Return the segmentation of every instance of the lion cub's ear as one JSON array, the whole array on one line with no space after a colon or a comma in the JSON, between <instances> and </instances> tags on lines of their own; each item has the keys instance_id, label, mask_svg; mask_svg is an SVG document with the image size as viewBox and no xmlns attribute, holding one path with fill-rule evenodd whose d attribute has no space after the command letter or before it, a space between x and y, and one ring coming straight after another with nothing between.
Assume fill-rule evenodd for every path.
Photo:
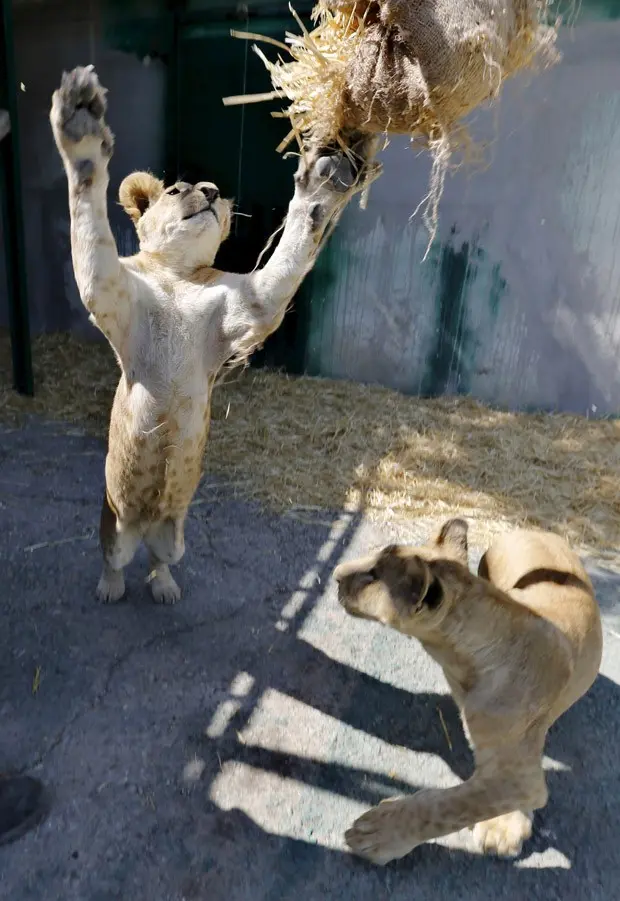
<instances>
[{"instance_id":1,"label":"lion cub's ear","mask_svg":"<svg viewBox=\"0 0 620 901\"><path fill-rule=\"evenodd\" d=\"M148 172L134 172L125 178L119 187L119 200L124 209L133 221L137 222L148 208L160 197L164 189L164 183Z\"/></svg>"},{"instance_id":2,"label":"lion cub's ear","mask_svg":"<svg viewBox=\"0 0 620 901\"><path fill-rule=\"evenodd\" d=\"M467 566L468 564L468 525L466 521L462 519L456 518L448 521L442 526L435 540L436 546L442 550L449 557Z\"/></svg>"}]
</instances>

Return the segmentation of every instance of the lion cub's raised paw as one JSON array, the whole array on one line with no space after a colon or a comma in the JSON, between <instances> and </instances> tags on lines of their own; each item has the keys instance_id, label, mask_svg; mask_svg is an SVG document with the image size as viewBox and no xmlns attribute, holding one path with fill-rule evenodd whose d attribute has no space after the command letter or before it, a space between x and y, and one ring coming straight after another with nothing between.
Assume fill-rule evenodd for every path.
<instances>
[{"instance_id":1,"label":"lion cub's raised paw","mask_svg":"<svg viewBox=\"0 0 620 901\"><path fill-rule=\"evenodd\" d=\"M309 196L327 192L345 193L355 184L356 176L352 164L342 152L338 151L330 154L311 153L307 158L302 157L295 177L296 186L300 192Z\"/></svg>"},{"instance_id":2,"label":"lion cub's raised paw","mask_svg":"<svg viewBox=\"0 0 620 901\"><path fill-rule=\"evenodd\" d=\"M517 810L508 814L493 818L476 824L473 830L474 839L480 851L486 854L493 854L500 857L511 858L519 856L523 845L532 835L532 815Z\"/></svg>"},{"instance_id":3,"label":"lion cub's raised paw","mask_svg":"<svg viewBox=\"0 0 620 901\"><path fill-rule=\"evenodd\" d=\"M54 92L50 117L56 140L62 150L69 154L82 142L95 143L100 147L104 157L109 158L113 151L114 138L104 119L107 104L105 96L107 90L101 86L93 66L77 67L70 72L63 74L60 87Z\"/></svg>"}]
</instances>

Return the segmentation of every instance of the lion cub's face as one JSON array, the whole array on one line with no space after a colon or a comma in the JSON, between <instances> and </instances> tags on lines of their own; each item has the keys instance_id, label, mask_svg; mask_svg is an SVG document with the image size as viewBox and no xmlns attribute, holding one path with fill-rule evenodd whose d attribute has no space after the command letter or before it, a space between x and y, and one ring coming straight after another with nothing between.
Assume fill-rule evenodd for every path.
<instances>
[{"instance_id":1,"label":"lion cub's face","mask_svg":"<svg viewBox=\"0 0 620 901\"><path fill-rule=\"evenodd\" d=\"M406 634L422 636L432 631L444 617L451 597L454 581L467 578L468 569L467 525L463 520L455 519L445 523L434 540L421 547L391 545L370 556L337 566L334 574L338 587L339 601L349 614L381 622Z\"/></svg>"},{"instance_id":2,"label":"lion cub's face","mask_svg":"<svg viewBox=\"0 0 620 901\"><path fill-rule=\"evenodd\" d=\"M137 172L127 177L120 186L119 197L121 203L136 225L141 249L170 259L172 263L177 258L186 266L211 266L220 246L229 235L231 220L231 202L221 198L218 188L210 182L200 182L195 185L183 182L178 182L167 188L157 179L148 173Z\"/></svg>"}]
</instances>

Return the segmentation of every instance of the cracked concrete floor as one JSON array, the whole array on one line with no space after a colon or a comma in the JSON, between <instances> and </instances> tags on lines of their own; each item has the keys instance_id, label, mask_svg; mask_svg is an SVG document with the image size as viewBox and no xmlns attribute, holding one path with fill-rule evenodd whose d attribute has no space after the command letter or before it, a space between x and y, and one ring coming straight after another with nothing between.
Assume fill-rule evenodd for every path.
<instances>
[{"instance_id":1,"label":"cracked concrete floor","mask_svg":"<svg viewBox=\"0 0 620 901\"><path fill-rule=\"evenodd\" d=\"M606 645L602 673L591 692L555 728L547 743L550 803L537 817L534 837L520 861L503 863L474 855L467 832L418 849L405 860L380 870L345 853L341 834L355 816L380 799L422 786L451 784L469 772L470 756L440 672L414 642L369 623L347 619L336 603L329 573L341 558L392 538L416 538L414 527L378 527L353 517L337 519L323 513L276 518L233 498L206 478L187 525L188 553L178 572L185 596L176 608L154 607L144 584L146 560L142 555L129 570L127 602L114 607L99 606L93 597L99 568L96 534L103 475L103 448L98 442L54 425L32 423L24 429L0 431L0 768L36 771L54 791L51 817L35 832L0 851L0 897L17 901L279 901L283 899L442 899L610 899L616 895L620 868L620 769L618 762L620 711L620 617L618 568L600 560L588 560L606 619Z\"/></svg>"}]
</instances>

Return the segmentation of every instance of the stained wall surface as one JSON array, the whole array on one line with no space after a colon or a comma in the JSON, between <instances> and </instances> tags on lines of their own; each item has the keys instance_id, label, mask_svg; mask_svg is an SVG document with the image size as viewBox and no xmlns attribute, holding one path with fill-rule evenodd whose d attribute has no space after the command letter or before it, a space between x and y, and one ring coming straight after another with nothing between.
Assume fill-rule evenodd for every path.
<instances>
[{"instance_id":1,"label":"stained wall surface","mask_svg":"<svg viewBox=\"0 0 620 901\"><path fill-rule=\"evenodd\" d=\"M619 413L620 399L620 20L613 20L604 7L589 10L586 5L574 29L561 32L562 64L535 79L520 78L508 84L498 109L474 116L474 134L488 143L488 168L474 172L462 170L448 178L440 209L440 234L424 262L428 237L418 218L410 221L410 215L426 192L429 175L428 161L412 153L406 139L394 139L383 153L384 175L372 187L367 212L350 206L314 276L308 315L304 365L309 372L384 384L414 394L468 393L483 400L511 407L569 410L591 415Z\"/></svg>"}]
</instances>

